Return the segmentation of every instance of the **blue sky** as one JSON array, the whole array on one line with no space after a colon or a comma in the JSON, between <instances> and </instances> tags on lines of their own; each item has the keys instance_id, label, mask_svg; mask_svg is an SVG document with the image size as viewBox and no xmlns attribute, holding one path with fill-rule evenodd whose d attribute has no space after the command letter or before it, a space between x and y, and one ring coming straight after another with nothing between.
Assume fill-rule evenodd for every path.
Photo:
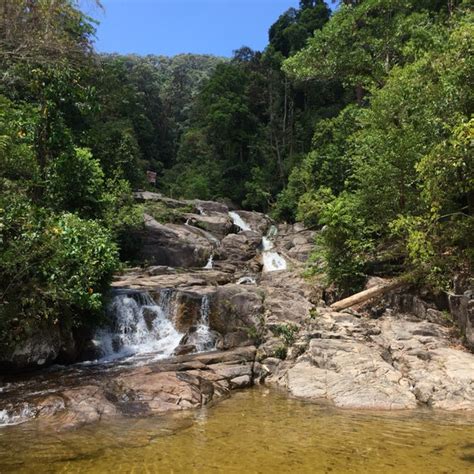
<instances>
[{"instance_id":1,"label":"blue sky","mask_svg":"<svg viewBox=\"0 0 474 474\"><path fill-rule=\"evenodd\" d=\"M181 53L206 53L225 56L230 56L233 50L245 45L257 50L263 49L267 43L267 35L270 25L287 9L298 5L298 0L102 0L105 12L95 9L89 13L100 22L97 33L96 49L100 52L137 53L142 55L151 54L173 55ZM90 0L86 5L86 10L90 10Z\"/></svg>"}]
</instances>

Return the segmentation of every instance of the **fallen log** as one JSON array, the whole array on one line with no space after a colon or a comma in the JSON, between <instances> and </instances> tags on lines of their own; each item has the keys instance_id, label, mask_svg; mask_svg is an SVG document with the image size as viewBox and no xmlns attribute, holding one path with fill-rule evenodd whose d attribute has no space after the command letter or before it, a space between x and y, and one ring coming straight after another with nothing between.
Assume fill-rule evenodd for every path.
<instances>
[{"instance_id":1,"label":"fallen log","mask_svg":"<svg viewBox=\"0 0 474 474\"><path fill-rule=\"evenodd\" d=\"M373 287L363 291L355 294L349 297L334 303L329 307L336 311L340 311L351 307L357 304L359 304L379 296L381 296L389 292L399 288L407 284L406 279L398 279L383 284L377 285Z\"/></svg>"}]
</instances>

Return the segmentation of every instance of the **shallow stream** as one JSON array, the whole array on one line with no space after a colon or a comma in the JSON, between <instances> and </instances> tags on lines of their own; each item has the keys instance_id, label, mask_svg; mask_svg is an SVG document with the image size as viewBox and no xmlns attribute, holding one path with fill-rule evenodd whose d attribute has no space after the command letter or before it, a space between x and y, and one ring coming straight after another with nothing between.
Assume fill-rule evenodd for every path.
<instances>
[{"instance_id":1,"label":"shallow stream","mask_svg":"<svg viewBox=\"0 0 474 474\"><path fill-rule=\"evenodd\" d=\"M192 473L222 472L229 473L278 473L282 472L303 473L474 473L474 417L463 414L435 413L423 410L398 413L375 413L343 411L290 399L284 394L265 387L236 393L230 398L210 408L159 417L114 419L67 432L46 431L34 422L0 429L0 472L31 473L53 472L130 473Z\"/></svg>"}]
</instances>

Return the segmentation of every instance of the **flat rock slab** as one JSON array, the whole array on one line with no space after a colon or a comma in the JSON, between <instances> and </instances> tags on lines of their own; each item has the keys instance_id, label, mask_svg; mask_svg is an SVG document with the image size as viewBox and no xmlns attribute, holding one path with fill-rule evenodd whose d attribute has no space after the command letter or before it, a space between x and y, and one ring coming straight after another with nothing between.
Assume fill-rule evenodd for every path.
<instances>
[{"instance_id":1,"label":"flat rock slab","mask_svg":"<svg viewBox=\"0 0 474 474\"><path fill-rule=\"evenodd\" d=\"M299 362L287 372L287 386L290 392L296 396L318 400L322 399L332 401L336 406L346 408L384 410L416 408L417 404L416 396L411 392L409 382L403 379L401 374L368 347L360 343L335 340L316 340L311 340L308 361Z\"/></svg>"},{"instance_id":2,"label":"flat rock slab","mask_svg":"<svg viewBox=\"0 0 474 474\"><path fill-rule=\"evenodd\" d=\"M344 313L324 312L300 335L299 343L306 343L307 350L294 361L287 361L278 365L269 381L287 388L292 395L312 400L324 400L342 408L388 410L414 408L421 405L444 410L474 410L474 355L468 352L452 346L448 328L424 321L413 321L401 316L387 315L377 321L362 319Z\"/></svg>"},{"instance_id":3,"label":"flat rock slab","mask_svg":"<svg viewBox=\"0 0 474 474\"><path fill-rule=\"evenodd\" d=\"M151 275L145 272L120 275L112 284L112 288L129 288L134 289L149 290L169 288L173 288L178 289L184 287L222 285L231 282L232 276L227 273L215 270L188 270L190 271L155 275Z\"/></svg>"}]
</instances>

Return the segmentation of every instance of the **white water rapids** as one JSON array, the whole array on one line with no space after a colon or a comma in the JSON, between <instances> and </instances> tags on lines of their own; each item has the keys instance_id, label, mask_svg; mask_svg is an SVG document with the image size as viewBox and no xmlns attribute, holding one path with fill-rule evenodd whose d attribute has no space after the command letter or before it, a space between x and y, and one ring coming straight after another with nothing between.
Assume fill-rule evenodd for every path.
<instances>
[{"instance_id":1,"label":"white water rapids","mask_svg":"<svg viewBox=\"0 0 474 474\"><path fill-rule=\"evenodd\" d=\"M146 355L146 361L159 360L172 356L183 339L184 334L177 331L173 323L175 292L169 289L165 289L161 293L157 304L148 293L135 291L120 292L114 296L108 308L108 313L110 320L109 327L97 331L94 341L95 348L99 356L98 360L79 364L93 365L106 363L133 356L133 363L140 364L142 359L138 356ZM209 319L211 303L209 295L204 295L201 301L200 316L195 327L190 328L195 352L207 352L215 349L216 341L216 333L209 328ZM26 403L9 404L0 409L0 427L21 424L34 418L37 414L37 408Z\"/></svg>"},{"instance_id":2,"label":"white water rapids","mask_svg":"<svg viewBox=\"0 0 474 474\"><path fill-rule=\"evenodd\" d=\"M208 295L204 295L201 302L200 315L200 319L195 333L196 337L195 347L197 352L203 352L211 350L215 348L215 338L212 334L210 330L209 323L210 303L210 299Z\"/></svg>"},{"instance_id":3,"label":"white water rapids","mask_svg":"<svg viewBox=\"0 0 474 474\"><path fill-rule=\"evenodd\" d=\"M207 263L206 264L203 268L206 269L213 269L213 264L214 256L212 253L209 258Z\"/></svg>"},{"instance_id":4,"label":"white water rapids","mask_svg":"<svg viewBox=\"0 0 474 474\"><path fill-rule=\"evenodd\" d=\"M276 235L277 231L276 227L272 226L266 236L262 238L262 244L263 272L269 272L286 270L287 266L287 262L281 255L274 251L273 252L274 245L270 238L275 235Z\"/></svg>"},{"instance_id":5,"label":"white water rapids","mask_svg":"<svg viewBox=\"0 0 474 474\"><path fill-rule=\"evenodd\" d=\"M234 224L235 225L241 229L241 231L252 231L251 227L247 224L237 212L232 211L228 213Z\"/></svg>"},{"instance_id":6,"label":"white water rapids","mask_svg":"<svg viewBox=\"0 0 474 474\"><path fill-rule=\"evenodd\" d=\"M108 328L99 330L96 334L94 341L95 345L102 355L99 361L106 362L121 358L146 354L152 354L154 361L172 356L175 350L179 346L184 334L177 331L173 323L174 308L174 292L170 290L163 290L157 304L148 293L117 294L109 306L108 312L112 323ZM200 352L213 349L213 344L210 344L209 313L210 302L208 296L204 296L201 303L200 318L195 339L196 352Z\"/></svg>"},{"instance_id":7,"label":"white water rapids","mask_svg":"<svg viewBox=\"0 0 474 474\"><path fill-rule=\"evenodd\" d=\"M171 314L173 306L171 292L165 290L161 294L158 305L148 293L121 294L114 297L109 307L108 311L113 323L110 328L98 330L94 341L103 355L101 360L105 361L135 355L154 353L156 358L163 358L171 356L178 345L183 335L176 330L171 320Z\"/></svg>"},{"instance_id":8,"label":"white water rapids","mask_svg":"<svg viewBox=\"0 0 474 474\"><path fill-rule=\"evenodd\" d=\"M275 226L271 226L266 236L262 237L262 248L263 272L271 272L285 270L287 269L287 262L282 256L273 250L274 245L271 239L276 236L278 231ZM233 221L233 223L243 231L252 231L251 227L243 219L237 212L229 212L229 215Z\"/></svg>"}]
</instances>

